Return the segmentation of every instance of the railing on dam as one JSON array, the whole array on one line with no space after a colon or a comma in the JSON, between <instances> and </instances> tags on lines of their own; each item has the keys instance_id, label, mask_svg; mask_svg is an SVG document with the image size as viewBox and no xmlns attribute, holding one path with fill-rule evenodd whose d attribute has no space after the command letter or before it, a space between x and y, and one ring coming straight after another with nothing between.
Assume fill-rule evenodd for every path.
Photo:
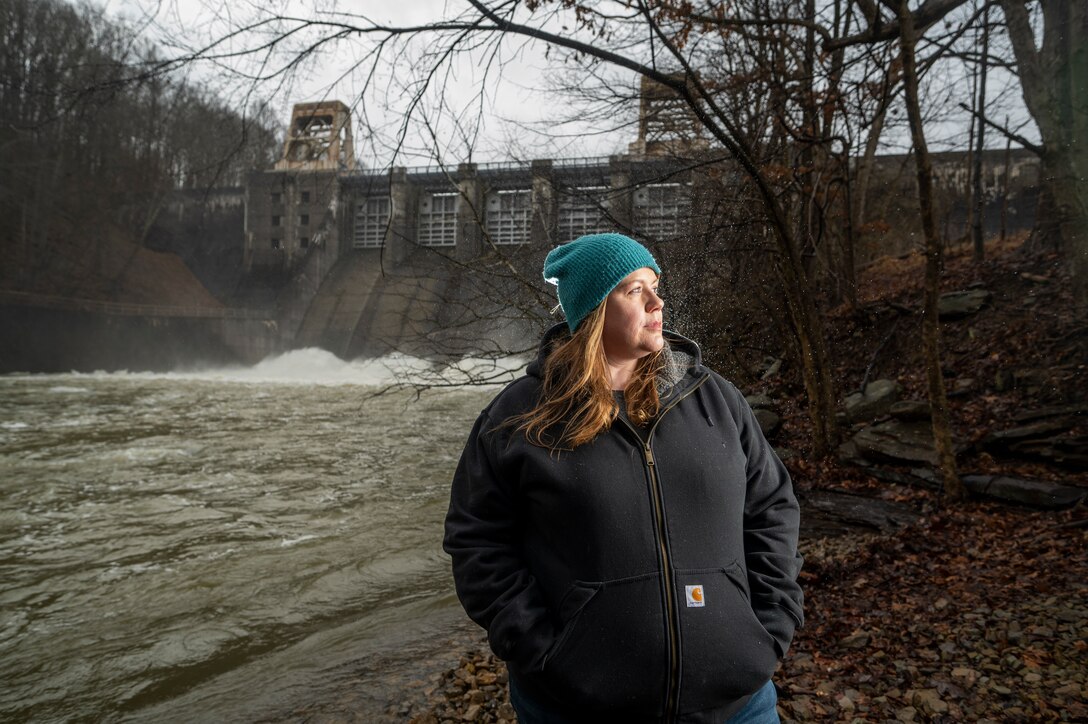
<instances>
[{"instance_id":1,"label":"railing on dam","mask_svg":"<svg viewBox=\"0 0 1088 724\"><path fill-rule=\"evenodd\" d=\"M121 316L193 318L244 319L272 321L276 318L271 310L204 306L177 306L136 304L85 299L18 291L0 290L0 304L13 304L71 311L89 312Z\"/></svg>"},{"instance_id":2,"label":"railing on dam","mask_svg":"<svg viewBox=\"0 0 1088 724\"><path fill-rule=\"evenodd\" d=\"M598 167L608 167L611 157L606 156L548 159L554 168ZM494 171L521 170L530 170L532 161L520 160L506 160L504 161L482 162L475 164L475 169L479 174ZM436 174L458 174L459 163L421 165L400 167L408 176ZM358 166L354 170L341 173L344 177L359 176L381 176L390 173L391 167L370 167Z\"/></svg>"}]
</instances>

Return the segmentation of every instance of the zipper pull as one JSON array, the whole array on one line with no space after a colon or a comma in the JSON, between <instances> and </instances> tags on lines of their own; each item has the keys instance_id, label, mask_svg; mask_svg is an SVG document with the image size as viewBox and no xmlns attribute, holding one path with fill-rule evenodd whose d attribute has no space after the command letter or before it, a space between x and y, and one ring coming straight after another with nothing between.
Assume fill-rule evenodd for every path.
<instances>
[{"instance_id":1,"label":"zipper pull","mask_svg":"<svg viewBox=\"0 0 1088 724\"><path fill-rule=\"evenodd\" d=\"M648 466L653 466L655 463L652 451L648 445L644 447L645 451L645 454Z\"/></svg>"}]
</instances>

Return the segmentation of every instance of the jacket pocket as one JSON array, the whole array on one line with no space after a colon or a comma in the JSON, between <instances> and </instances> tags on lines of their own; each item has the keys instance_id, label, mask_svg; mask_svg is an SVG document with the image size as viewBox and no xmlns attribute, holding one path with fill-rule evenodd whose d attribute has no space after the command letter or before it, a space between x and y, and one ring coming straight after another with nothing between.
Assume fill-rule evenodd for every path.
<instances>
[{"instance_id":1,"label":"jacket pocket","mask_svg":"<svg viewBox=\"0 0 1088 724\"><path fill-rule=\"evenodd\" d=\"M737 562L727 567L677 571L677 599L680 612L681 654L682 665L680 701L681 711L690 712L718 706L756 691L770 679L776 667L778 658L773 637L762 626L751 607L745 574Z\"/></svg>"},{"instance_id":2,"label":"jacket pocket","mask_svg":"<svg viewBox=\"0 0 1088 724\"><path fill-rule=\"evenodd\" d=\"M660 715L667 672L667 656L661 600L660 577L654 573L641 576L604 582L576 582L565 595L560 605L560 618L564 623L557 641L548 654L543 667L542 684L557 699L573 706L580 705L620 712L627 710Z\"/></svg>"}]
</instances>

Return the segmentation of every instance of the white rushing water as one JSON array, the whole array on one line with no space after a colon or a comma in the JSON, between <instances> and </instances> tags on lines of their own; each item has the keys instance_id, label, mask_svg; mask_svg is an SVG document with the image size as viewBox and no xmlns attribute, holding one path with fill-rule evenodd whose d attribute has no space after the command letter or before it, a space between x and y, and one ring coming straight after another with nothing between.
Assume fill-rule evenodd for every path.
<instances>
[{"instance_id":1,"label":"white rushing water","mask_svg":"<svg viewBox=\"0 0 1088 724\"><path fill-rule=\"evenodd\" d=\"M248 368L185 370L167 374L109 373L0 376L0 681L0 718L6 721L117 720L255 720L289 704L300 691L312 695L332 673L372 657L394 657L407 640L459 617L440 537L450 478L471 422L495 390L459 386L471 377L498 383L519 373L524 360L469 360L446 368L403 356L349 363L313 349L292 352ZM388 389L408 376L416 388Z\"/></svg>"}]
</instances>

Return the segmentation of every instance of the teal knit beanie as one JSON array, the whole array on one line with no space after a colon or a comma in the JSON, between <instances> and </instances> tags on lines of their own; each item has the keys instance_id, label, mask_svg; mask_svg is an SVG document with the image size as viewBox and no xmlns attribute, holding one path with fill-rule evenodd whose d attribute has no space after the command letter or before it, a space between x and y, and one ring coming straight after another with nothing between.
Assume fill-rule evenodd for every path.
<instances>
[{"instance_id":1,"label":"teal knit beanie","mask_svg":"<svg viewBox=\"0 0 1088 724\"><path fill-rule=\"evenodd\" d=\"M635 240L619 233L602 233L583 236L571 242L555 248L546 257L543 272L544 280L556 284L560 303L564 311L569 329L573 333L585 317L629 274L646 266L660 275L661 271L650 252Z\"/></svg>"}]
</instances>

